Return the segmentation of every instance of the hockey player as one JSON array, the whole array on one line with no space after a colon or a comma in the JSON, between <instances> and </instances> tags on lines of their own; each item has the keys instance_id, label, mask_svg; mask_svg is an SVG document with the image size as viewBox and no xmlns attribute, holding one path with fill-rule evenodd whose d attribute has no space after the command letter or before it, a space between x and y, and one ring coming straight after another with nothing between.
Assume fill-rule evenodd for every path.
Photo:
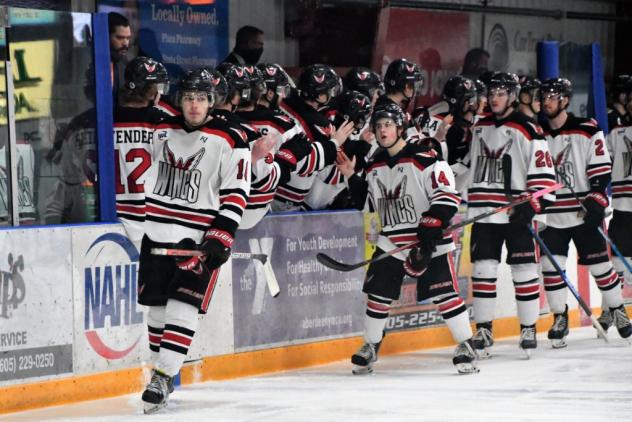
<instances>
[{"instance_id":1,"label":"hockey player","mask_svg":"<svg viewBox=\"0 0 632 422\"><path fill-rule=\"evenodd\" d=\"M348 157L355 157L356 163L356 172L362 170L366 165L367 156L371 148L371 143L367 142L360 138L360 133L365 127L370 118L372 108L368 97L358 91L347 91L338 98L336 114L333 120L334 127L340 127L347 122L353 122L354 132L350 134L342 149ZM333 164L326 167L318 173L310 190L304 201L304 208L309 210L334 209L341 209L348 208L348 193L346 189L347 181L334 164Z\"/></svg>"},{"instance_id":2,"label":"hockey player","mask_svg":"<svg viewBox=\"0 0 632 422\"><path fill-rule=\"evenodd\" d=\"M150 58L139 56L126 65L124 86L119 99L119 106L115 107L113 118L116 181L115 185L117 218L123 225L130 240L139 248L144 233L143 224L145 216L145 194L144 183L152 160L153 136L156 125L169 116L155 107L161 96L167 94L169 81L166 69L162 64Z\"/></svg>"},{"instance_id":3,"label":"hockey player","mask_svg":"<svg viewBox=\"0 0 632 422\"><path fill-rule=\"evenodd\" d=\"M276 64L258 64L257 67L263 75L263 78L266 85L266 91L259 100L258 107L279 110L279 103L289 96L293 85L292 81L282 67Z\"/></svg>"},{"instance_id":4,"label":"hockey player","mask_svg":"<svg viewBox=\"0 0 632 422\"><path fill-rule=\"evenodd\" d=\"M249 101L241 105L236 112L237 116L259 131L265 137L254 142L252 154L252 173L251 190L240 228L247 229L254 227L265 215L269 209L279 183L287 181L296 169L297 163L304 159L312 150L312 146L298 125L290 118L279 110L268 108L256 108L256 104L265 93L270 91L259 68L246 65L244 69L250 81L252 95ZM268 140L272 142L269 148L267 144Z\"/></svg>"},{"instance_id":5,"label":"hockey player","mask_svg":"<svg viewBox=\"0 0 632 422\"><path fill-rule=\"evenodd\" d=\"M537 78L526 75L521 75L519 78L520 87L518 111L520 111L535 122L537 122L538 118L537 116L540 111L541 107L539 92L541 81Z\"/></svg>"},{"instance_id":6,"label":"hockey player","mask_svg":"<svg viewBox=\"0 0 632 422\"><path fill-rule=\"evenodd\" d=\"M167 405L172 380L181 367L197 328L198 312L205 313L210 301L220 268L229 258L234 235L240 221L249 191L250 153L244 134L231 130L223 120L209 115L215 99L210 74L203 69L185 73L181 81L178 101L182 109L182 115L168 119L157 127L154 139L154 159L146 180L146 212L145 233L141 248L138 302L149 307L147 316L151 347L157 357L152 378L142 395L146 413L151 413ZM198 248L204 252L204 257L189 257L179 258L151 255L151 248L174 248Z\"/></svg>"},{"instance_id":7,"label":"hockey player","mask_svg":"<svg viewBox=\"0 0 632 422\"><path fill-rule=\"evenodd\" d=\"M612 240L626 259L628 263L632 265L632 238L628 235L629 227L632 227L632 118L629 114L632 110L632 79L630 79L624 89L627 98L626 109L628 113L620 126L612 128L607 138L607 142L612 162L612 196L613 216L610 222L608 233ZM618 274L621 285L625 282L632 286L632 275L619 257L615 257L613 263Z\"/></svg>"},{"instance_id":8,"label":"hockey player","mask_svg":"<svg viewBox=\"0 0 632 422\"><path fill-rule=\"evenodd\" d=\"M610 93L612 102L608 111L608 129L613 130L614 128L623 124L623 118L630 112L626 108L627 98L626 87L628 83L632 78L632 76L626 74L616 75L612 84Z\"/></svg>"},{"instance_id":9,"label":"hockey player","mask_svg":"<svg viewBox=\"0 0 632 422\"><path fill-rule=\"evenodd\" d=\"M561 183L570 185L583 203L578 202L571 190L565 187L559 190L554 204L546 209L547 225L541 236L559 264L564 270L570 239L577 249L579 264L588 266L602 295L602 303L611 313L620 336L627 339L632 333L632 326L624 308L618 277L609 258L607 244L598 231L603 224L608 202L606 189L611 177L611 161L603 134L595 121L576 117L567 111L572 95L572 85L567 79L557 78L544 81L540 88L542 109L547 119L544 126L546 139ZM554 315L554 322L548 333L554 348L566 347L565 338L568 334L567 287L548 258L544 256L542 263L545 290L550 308ZM587 213L582 213L582 204Z\"/></svg>"},{"instance_id":10,"label":"hockey player","mask_svg":"<svg viewBox=\"0 0 632 422\"><path fill-rule=\"evenodd\" d=\"M303 70L299 78L298 91L293 90L291 95L280 104L281 109L298 124L314 147L308 156L297 165L297 173L291 175L290 180L279 185L271 208L276 211L283 211L298 210L303 207L305 198L312 186L316 174L327 166L334 163L336 159L337 150L347 139L354 129L352 122L347 122L336 129L326 117L318 111L324 107L335 94L338 87L338 82L329 66L314 63Z\"/></svg>"},{"instance_id":11,"label":"hockey player","mask_svg":"<svg viewBox=\"0 0 632 422\"><path fill-rule=\"evenodd\" d=\"M371 102L371 106L375 106L377 100L385 91L384 85L379 74L370 69L363 67L352 67L342 80L346 91L350 90L359 92L367 96Z\"/></svg>"},{"instance_id":12,"label":"hockey player","mask_svg":"<svg viewBox=\"0 0 632 422\"><path fill-rule=\"evenodd\" d=\"M468 218L481 214L495 207L507 204L511 197L546 188L555 183L555 175L549 152L540 127L515 110L517 104L519 88L517 76L509 73L497 72L492 76L488 86L489 103L493 114L480 120L473 129L469 155L464 161L469 167L466 185L468 198ZM497 273L503 242L507 249L507 262L511 269L520 326L519 346L528 354L537 347L535 326L539 313L539 278L535 243L528 229L535 215L542 210L546 200L553 201L554 195L545 195L542 201L534 200L517 206L509 217L505 214L496 214L473 224L471 236L471 259L473 263L472 283L474 316L477 328L473 344L483 358L490 356L487 350L493 343L492 324L495 308Z\"/></svg>"},{"instance_id":13,"label":"hockey player","mask_svg":"<svg viewBox=\"0 0 632 422\"><path fill-rule=\"evenodd\" d=\"M442 233L457 210L460 199L455 189L453 175L446 162L438 160L435 152L422 146L408 143L403 139L404 125L404 114L400 107L394 104L386 104L373 111L372 123L377 140L383 148L369 163L365 179L355 174L354 161L341 154L339 169L348 178L355 205L379 213L382 229L378 238L376 255L410 242L419 241L419 246L412 249L408 255L400 253L369 265L363 290L368 295L366 314L364 322L364 343L352 359L354 374L370 373L377 358L390 308L393 301L398 299L405 274L417 278L417 300L432 299L458 344L454 354L453 362L459 373L477 373L475 362L476 356L471 346L472 333L466 309L457 289L452 252L454 245L451 235Z\"/></svg>"},{"instance_id":14,"label":"hockey player","mask_svg":"<svg viewBox=\"0 0 632 422\"><path fill-rule=\"evenodd\" d=\"M415 63L411 62L404 58L400 58L395 60L389 64L385 73L384 78L385 94L379 97L375 105L376 109L388 103L393 103L399 106L405 112L416 96L420 94L424 82L420 67Z\"/></svg>"}]
</instances>

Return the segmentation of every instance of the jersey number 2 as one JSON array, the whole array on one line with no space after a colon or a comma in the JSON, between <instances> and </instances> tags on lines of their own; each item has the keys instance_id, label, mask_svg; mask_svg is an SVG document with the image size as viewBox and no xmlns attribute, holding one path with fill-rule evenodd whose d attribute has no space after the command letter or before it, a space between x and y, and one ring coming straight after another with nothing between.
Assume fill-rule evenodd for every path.
<instances>
[{"instance_id":1,"label":"jersey number 2","mask_svg":"<svg viewBox=\"0 0 632 422\"><path fill-rule=\"evenodd\" d=\"M127 176L127 183L128 193L144 193L144 185L137 183L138 179L148 170L151 164L151 156L147 150L141 148L137 148L128 151L125 155L125 163L132 163L139 159L141 159L139 163ZM115 154L116 182L116 194L126 194L125 187L121 182L120 156L117 150Z\"/></svg>"}]
</instances>

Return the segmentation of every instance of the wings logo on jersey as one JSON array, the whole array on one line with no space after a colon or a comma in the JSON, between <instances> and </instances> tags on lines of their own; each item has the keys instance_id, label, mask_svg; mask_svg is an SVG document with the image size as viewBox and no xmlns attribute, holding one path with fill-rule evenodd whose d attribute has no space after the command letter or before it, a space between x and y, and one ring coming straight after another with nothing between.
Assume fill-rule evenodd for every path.
<instances>
[{"instance_id":1,"label":"wings logo on jersey","mask_svg":"<svg viewBox=\"0 0 632 422\"><path fill-rule=\"evenodd\" d=\"M495 150L489 147L481 137L479 140L482 154L477 157L477 163L475 168L474 181L476 183L486 182L491 183L504 183L504 178L502 166L502 157L511 147L514 139L509 139L503 146Z\"/></svg>"},{"instance_id":2,"label":"wings logo on jersey","mask_svg":"<svg viewBox=\"0 0 632 422\"><path fill-rule=\"evenodd\" d=\"M153 193L160 196L167 196L173 199L178 198L191 203L197 202L199 192L201 177L201 171L197 167L205 153L205 149L202 148L191 156L183 159L182 157L176 158L175 155L169 147L166 141L163 148L164 161L159 162L158 176Z\"/></svg>"},{"instance_id":3,"label":"wings logo on jersey","mask_svg":"<svg viewBox=\"0 0 632 422\"><path fill-rule=\"evenodd\" d=\"M573 164L569 159L569 155L571 147L570 141L565 148L556 155L554 156L553 161L554 167L556 170L556 179L558 183L567 184L571 187L575 188L575 168ZM565 177L561 177L563 174Z\"/></svg>"},{"instance_id":4,"label":"wings logo on jersey","mask_svg":"<svg viewBox=\"0 0 632 422\"><path fill-rule=\"evenodd\" d=\"M396 188L389 190L381 180L377 180L377 184L380 190L381 196L378 200L377 208L382 222L384 226L394 226L407 223L412 224L417 222L413 198L410 194L406 194L407 176L404 176L401 182L394 187Z\"/></svg>"},{"instance_id":5,"label":"wings logo on jersey","mask_svg":"<svg viewBox=\"0 0 632 422\"><path fill-rule=\"evenodd\" d=\"M628 177L632 176L632 139L624 135L624 140L627 151L622 152L623 160L623 173L624 177Z\"/></svg>"}]
</instances>

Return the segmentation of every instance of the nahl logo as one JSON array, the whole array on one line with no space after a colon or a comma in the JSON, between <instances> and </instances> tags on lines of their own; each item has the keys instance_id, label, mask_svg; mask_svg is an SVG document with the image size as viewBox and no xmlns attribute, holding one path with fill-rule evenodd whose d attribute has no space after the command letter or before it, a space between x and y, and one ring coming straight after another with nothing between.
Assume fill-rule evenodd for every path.
<instances>
[{"instance_id":1,"label":"nahl logo","mask_svg":"<svg viewBox=\"0 0 632 422\"><path fill-rule=\"evenodd\" d=\"M168 142L165 142L163 149L163 161L159 161L158 177L153 191L154 195L167 196L173 199L180 199L192 203L197 202L202 175L201 171L196 169L205 153L205 149L203 147L194 154L186 158L176 158L175 154L169 147Z\"/></svg>"},{"instance_id":2,"label":"nahl logo","mask_svg":"<svg viewBox=\"0 0 632 422\"><path fill-rule=\"evenodd\" d=\"M139 342L143 329L143 314L137 308L137 271L139 254L135 246L126 236L116 233L106 233L97 238L87 250L85 255L84 282L85 303L84 308L84 328L86 339L96 353L109 360L121 359L129 354Z\"/></svg>"},{"instance_id":3,"label":"nahl logo","mask_svg":"<svg viewBox=\"0 0 632 422\"><path fill-rule=\"evenodd\" d=\"M24 264L22 254L14 261L13 255L10 252L8 256L9 271L0 271L0 317L8 320L11 316L11 312L17 309L19 304L24 301L26 289L24 280L21 273L24 269Z\"/></svg>"},{"instance_id":4,"label":"nahl logo","mask_svg":"<svg viewBox=\"0 0 632 422\"><path fill-rule=\"evenodd\" d=\"M383 226L395 226L399 224L413 224L417 222L414 204L412 196L406 194L407 176L404 176L402 180L393 190L389 190L381 181L377 181L380 191L381 196L378 200L377 207Z\"/></svg>"}]
</instances>

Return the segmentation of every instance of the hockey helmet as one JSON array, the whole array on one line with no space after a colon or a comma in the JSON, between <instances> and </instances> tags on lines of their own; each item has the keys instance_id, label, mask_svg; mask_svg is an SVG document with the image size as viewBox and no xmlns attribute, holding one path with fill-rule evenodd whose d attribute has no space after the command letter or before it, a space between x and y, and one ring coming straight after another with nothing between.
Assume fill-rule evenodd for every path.
<instances>
[{"instance_id":1,"label":"hockey helmet","mask_svg":"<svg viewBox=\"0 0 632 422\"><path fill-rule=\"evenodd\" d=\"M261 63L256 65L259 70L260 70L267 89L273 91L278 95L282 95L285 97L289 96L291 87L292 87L293 83L291 79L287 74L282 67L277 64L267 64Z\"/></svg>"},{"instance_id":2,"label":"hockey helmet","mask_svg":"<svg viewBox=\"0 0 632 422\"><path fill-rule=\"evenodd\" d=\"M451 114L458 113L459 115L462 111L462 106L467 102L475 103L477 94L475 85L473 81L461 75L457 75L450 77L444 86L442 96L449 106Z\"/></svg>"},{"instance_id":3,"label":"hockey helmet","mask_svg":"<svg viewBox=\"0 0 632 422\"><path fill-rule=\"evenodd\" d=\"M312 64L305 68L300 75L299 79L298 88L302 96L309 100L315 100L322 94L328 95L329 99L333 98L336 94L338 89L338 81L336 73L330 66L322 64Z\"/></svg>"},{"instance_id":4,"label":"hockey helmet","mask_svg":"<svg viewBox=\"0 0 632 422\"><path fill-rule=\"evenodd\" d=\"M361 128L369 118L371 114L372 108L370 99L365 95L357 91L350 90L345 92L339 97L338 106L338 111L343 118L353 122L356 128Z\"/></svg>"},{"instance_id":5,"label":"hockey helmet","mask_svg":"<svg viewBox=\"0 0 632 422\"><path fill-rule=\"evenodd\" d=\"M251 95L251 100L258 100L266 91L266 85L264 80L263 75L260 69L252 65L248 65L243 67L250 81Z\"/></svg>"},{"instance_id":6,"label":"hockey helmet","mask_svg":"<svg viewBox=\"0 0 632 422\"><path fill-rule=\"evenodd\" d=\"M520 84L517 75L507 72L494 72L489 81L488 86L488 90L490 91L493 89L506 89L508 94L513 94L517 97L520 90Z\"/></svg>"},{"instance_id":7,"label":"hockey helmet","mask_svg":"<svg viewBox=\"0 0 632 422\"><path fill-rule=\"evenodd\" d=\"M209 109L213 107L215 103L215 87L212 82L211 74L204 68L191 70L184 73L180 80L177 100L177 104L181 104L182 99L184 92L203 92L207 94L209 103Z\"/></svg>"},{"instance_id":8,"label":"hockey helmet","mask_svg":"<svg viewBox=\"0 0 632 422\"><path fill-rule=\"evenodd\" d=\"M135 92L142 93L148 86L153 84L157 85L159 94L165 95L168 93L169 85L169 80L167 71L163 64L149 57L139 56L130 61L125 68L124 77L125 81L124 86L131 92Z\"/></svg>"},{"instance_id":9,"label":"hockey helmet","mask_svg":"<svg viewBox=\"0 0 632 422\"><path fill-rule=\"evenodd\" d=\"M568 79L564 78L551 78L541 83L540 90L540 97L542 102L547 94L557 94L561 97L565 97L570 100L572 96L573 91L572 84Z\"/></svg>"},{"instance_id":10,"label":"hockey helmet","mask_svg":"<svg viewBox=\"0 0 632 422\"><path fill-rule=\"evenodd\" d=\"M345 76L343 81L346 89L357 91L372 99L376 91L379 96L385 91L384 86L378 73L365 67L353 67L349 71Z\"/></svg>"},{"instance_id":11,"label":"hockey helmet","mask_svg":"<svg viewBox=\"0 0 632 422\"><path fill-rule=\"evenodd\" d=\"M374 130L375 126L378 120L386 118L393 120L397 127L403 127L405 120L405 115L403 111L397 104L389 102L383 105L376 107L371 117L371 123Z\"/></svg>"},{"instance_id":12,"label":"hockey helmet","mask_svg":"<svg viewBox=\"0 0 632 422\"><path fill-rule=\"evenodd\" d=\"M243 66L231 64L232 63L222 63L216 68L224 77L228 85L228 90L227 101L230 101L237 92L240 97L240 104L250 101L251 95L251 91L250 80Z\"/></svg>"},{"instance_id":13,"label":"hockey helmet","mask_svg":"<svg viewBox=\"0 0 632 422\"><path fill-rule=\"evenodd\" d=\"M387 92L392 92L403 91L406 85L408 84L412 85L415 93L419 93L423 86L424 80L419 66L415 63L411 62L404 58L399 58L390 63L385 73L384 82Z\"/></svg>"},{"instance_id":14,"label":"hockey helmet","mask_svg":"<svg viewBox=\"0 0 632 422\"><path fill-rule=\"evenodd\" d=\"M228 84L223 76L219 71L209 68L205 68L210 75L210 80L214 88L215 104L225 104L226 100L229 90Z\"/></svg>"},{"instance_id":15,"label":"hockey helmet","mask_svg":"<svg viewBox=\"0 0 632 422\"><path fill-rule=\"evenodd\" d=\"M611 89L612 93L615 97L615 99L621 94L630 92L630 83L632 80L632 76L625 74L616 75L613 81Z\"/></svg>"},{"instance_id":16,"label":"hockey helmet","mask_svg":"<svg viewBox=\"0 0 632 422\"><path fill-rule=\"evenodd\" d=\"M481 80L477 78L474 82L476 90L477 96L480 97L486 97L487 95L487 87L485 83Z\"/></svg>"}]
</instances>

